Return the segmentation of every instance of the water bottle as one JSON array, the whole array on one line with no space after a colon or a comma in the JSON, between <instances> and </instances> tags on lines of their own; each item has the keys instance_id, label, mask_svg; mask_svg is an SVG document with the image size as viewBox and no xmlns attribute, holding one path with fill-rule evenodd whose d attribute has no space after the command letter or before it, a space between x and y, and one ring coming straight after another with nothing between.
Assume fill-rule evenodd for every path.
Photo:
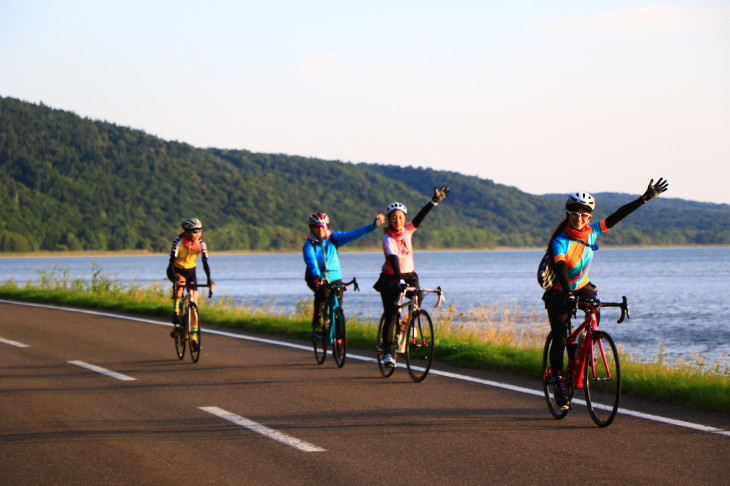
<instances>
[{"instance_id":1,"label":"water bottle","mask_svg":"<svg viewBox=\"0 0 730 486\"><path fill-rule=\"evenodd\" d=\"M398 352L401 353L405 353L406 349L406 333L404 332L400 332L397 337L398 347Z\"/></svg>"}]
</instances>

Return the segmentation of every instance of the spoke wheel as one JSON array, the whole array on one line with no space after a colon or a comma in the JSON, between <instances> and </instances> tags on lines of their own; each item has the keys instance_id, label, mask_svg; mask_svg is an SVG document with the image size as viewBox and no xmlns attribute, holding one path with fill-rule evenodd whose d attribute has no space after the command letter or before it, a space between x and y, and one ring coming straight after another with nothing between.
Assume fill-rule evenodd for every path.
<instances>
[{"instance_id":1,"label":"spoke wheel","mask_svg":"<svg viewBox=\"0 0 730 486\"><path fill-rule=\"evenodd\" d=\"M605 427L611 424L614 419L618 409L621 392L621 382L619 358L616 347L612 339L607 333L600 331L594 334L592 349L589 349L584 370L584 388L586 401L589 413L594 422L600 427Z\"/></svg>"},{"instance_id":2,"label":"spoke wheel","mask_svg":"<svg viewBox=\"0 0 730 486\"><path fill-rule=\"evenodd\" d=\"M544 346L542 370L543 380L543 390L548 408L552 416L556 419L562 419L567 415L570 409L561 409L557 404L554 397L554 378L551 372L550 365L550 349L552 345L553 335L552 330L548 335ZM563 372L562 376L569 402L572 400L573 391L572 378L568 377ZM564 356L564 363L567 363L567 352Z\"/></svg>"},{"instance_id":3,"label":"spoke wheel","mask_svg":"<svg viewBox=\"0 0 730 486\"><path fill-rule=\"evenodd\" d=\"M408 372L411 378L415 382L419 382L426 378L429 372L432 362L434 351L434 334L432 320L427 312L420 310L411 318L406 331L406 363Z\"/></svg>"},{"instance_id":4,"label":"spoke wheel","mask_svg":"<svg viewBox=\"0 0 730 486\"><path fill-rule=\"evenodd\" d=\"M188 311L187 327L189 334L189 340L188 340L190 351L190 356L194 364L198 362L202 345L201 339L202 337L202 333L200 327L198 311L196 305L191 303L190 307ZM195 334L197 338L197 347L194 338L193 329L197 327Z\"/></svg>"},{"instance_id":5,"label":"spoke wheel","mask_svg":"<svg viewBox=\"0 0 730 486\"><path fill-rule=\"evenodd\" d=\"M186 347L185 332L183 327L179 323L174 325L174 337L176 352L178 359L181 360L184 358Z\"/></svg>"},{"instance_id":6,"label":"spoke wheel","mask_svg":"<svg viewBox=\"0 0 730 486\"><path fill-rule=\"evenodd\" d=\"M188 308L184 301L181 304L180 312L178 322L175 326L175 346L178 359L183 360L186 351L187 341L186 337L187 333L187 314Z\"/></svg>"},{"instance_id":7,"label":"spoke wheel","mask_svg":"<svg viewBox=\"0 0 730 486\"><path fill-rule=\"evenodd\" d=\"M385 366L383 362L386 353L390 352L395 360L396 356L392 345L386 350L383 343L382 336L385 318L383 313L380 318L377 334L376 348L378 365L382 376L386 378L390 377L393 373L395 369L395 366L391 367ZM395 340L391 341L395 343Z\"/></svg>"},{"instance_id":8,"label":"spoke wheel","mask_svg":"<svg viewBox=\"0 0 730 486\"><path fill-rule=\"evenodd\" d=\"M334 321L334 331L333 354L336 364L340 369L345 363L347 348L347 338L345 318L342 309L338 307L335 312Z\"/></svg>"},{"instance_id":9,"label":"spoke wheel","mask_svg":"<svg viewBox=\"0 0 730 486\"><path fill-rule=\"evenodd\" d=\"M326 357L327 341L325 334L325 332L329 332L329 330L325 330L324 326L320 326L320 328L312 331L312 341L315 358L316 362L320 365L324 363Z\"/></svg>"}]
</instances>

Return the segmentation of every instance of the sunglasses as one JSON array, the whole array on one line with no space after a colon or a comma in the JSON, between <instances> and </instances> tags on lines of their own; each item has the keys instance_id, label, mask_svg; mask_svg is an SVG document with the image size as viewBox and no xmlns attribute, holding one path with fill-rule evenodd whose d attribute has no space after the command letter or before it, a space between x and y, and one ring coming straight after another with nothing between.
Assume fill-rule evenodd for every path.
<instances>
[{"instance_id":1,"label":"sunglasses","mask_svg":"<svg viewBox=\"0 0 730 486\"><path fill-rule=\"evenodd\" d=\"M590 218L591 214L592 213L584 213L569 211L566 212L570 215L573 215L577 217L582 219L586 219Z\"/></svg>"},{"instance_id":2,"label":"sunglasses","mask_svg":"<svg viewBox=\"0 0 730 486\"><path fill-rule=\"evenodd\" d=\"M315 224L313 225L310 226L314 229L321 228L326 228L327 226L327 224Z\"/></svg>"},{"instance_id":3,"label":"sunglasses","mask_svg":"<svg viewBox=\"0 0 730 486\"><path fill-rule=\"evenodd\" d=\"M202 230L198 229L194 230L187 230L188 233L194 233L192 234L201 233Z\"/></svg>"}]
</instances>

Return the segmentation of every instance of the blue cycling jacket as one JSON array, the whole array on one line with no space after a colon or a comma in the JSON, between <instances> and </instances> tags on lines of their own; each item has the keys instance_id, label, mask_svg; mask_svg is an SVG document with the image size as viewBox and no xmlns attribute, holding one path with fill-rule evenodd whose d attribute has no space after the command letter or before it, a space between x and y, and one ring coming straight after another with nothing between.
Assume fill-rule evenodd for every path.
<instances>
[{"instance_id":1,"label":"blue cycling jacket","mask_svg":"<svg viewBox=\"0 0 730 486\"><path fill-rule=\"evenodd\" d=\"M375 227L372 223L361 228L347 232L333 232L329 231L324 239L320 241L310 234L307 238L303 246L303 256L306 267L306 276L323 279L326 279L331 282L342 279L342 274L337 249L339 247L363 237L375 231Z\"/></svg>"}]
</instances>

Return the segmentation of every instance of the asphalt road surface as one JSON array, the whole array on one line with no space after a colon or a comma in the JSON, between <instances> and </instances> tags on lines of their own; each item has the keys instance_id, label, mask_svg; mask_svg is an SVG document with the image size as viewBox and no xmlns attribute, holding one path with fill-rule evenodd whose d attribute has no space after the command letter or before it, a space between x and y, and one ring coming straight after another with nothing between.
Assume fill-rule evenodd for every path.
<instances>
[{"instance_id":1,"label":"asphalt road surface","mask_svg":"<svg viewBox=\"0 0 730 486\"><path fill-rule=\"evenodd\" d=\"M373 360L373 350L351 350L344 368L338 370L331 358L317 366L308 343L206 328L199 363L177 359L167 323L1 302L0 313L0 485L103 485L226 485L305 484L368 485L477 484L702 484L715 485L730 484L730 416L623 398L622 411L611 426L601 429L594 425L584 407L576 405L563 421L551 418L537 380L437 365L424 383L412 383L402 366L388 380L381 377Z\"/></svg>"}]
</instances>

